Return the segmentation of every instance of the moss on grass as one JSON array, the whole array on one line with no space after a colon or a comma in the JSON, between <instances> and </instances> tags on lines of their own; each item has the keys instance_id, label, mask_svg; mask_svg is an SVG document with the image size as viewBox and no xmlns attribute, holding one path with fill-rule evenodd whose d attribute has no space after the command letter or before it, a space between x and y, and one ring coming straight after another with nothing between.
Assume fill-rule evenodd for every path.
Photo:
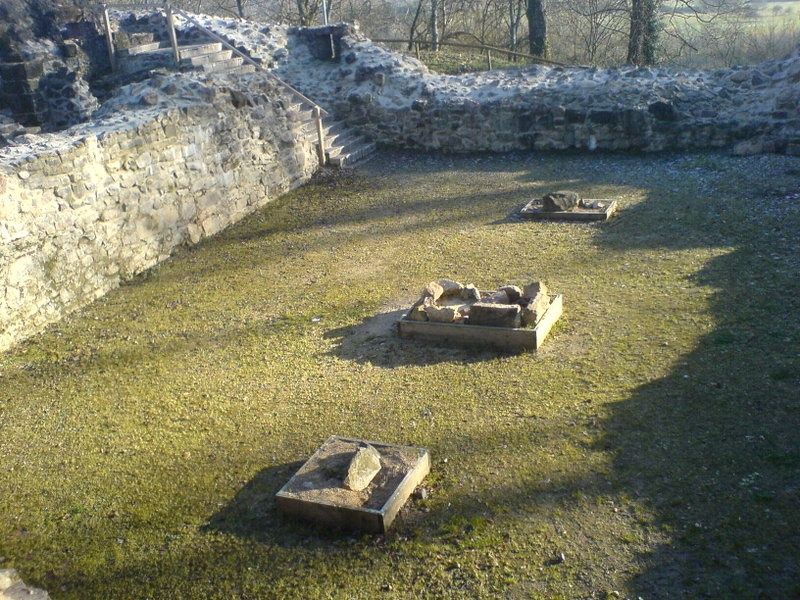
<instances>
[{"instance_id":1,"label":"moss on grass","mask_svg":"<svg viewBox=\"0 0 800 600\"><path fill-rule=\"evenodd\" d=\"M55 598L240 598L509 597L513 598L636 597L788 597L799 592L796 558L800 552L800 476L796 450L800 443L800 326L798 322L798 205L784 197L797 185L798 160L775 157L736 159L719 155L550 157L528 155L452 158L384 154L350 176L297 189L217 237L179 255L0 358L0 557ZM429 499L412 502L389 536L328 535L278 517L272 497L302 460L332 433L429 447L433 458ZM408 304L424 283L441 275L489 286L540 278L565 296L566 314L540 353L512 356L425 347L393 338L376 314ZM622 201L620 218L600 226L517 222L507 217L527 199L564 186Z\"/></svg>"}]
</instances>

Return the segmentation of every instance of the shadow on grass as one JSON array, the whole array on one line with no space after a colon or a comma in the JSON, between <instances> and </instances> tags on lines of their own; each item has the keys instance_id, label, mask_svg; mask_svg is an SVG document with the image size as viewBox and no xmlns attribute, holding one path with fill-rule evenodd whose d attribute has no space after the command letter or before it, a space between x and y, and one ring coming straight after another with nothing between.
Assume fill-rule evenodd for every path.
<instances>
[{"instance_id":1,"label":"shadow on grass","mask_svg":"<svg viewBox=\"0 0 800 600\"><path fill-rule=\"evenodd\" d=\"M229 534L240 538L253 540L263 544L280 546L287 548L301 547L305 549L319 547L323 548L342 539L342 532L319 528L311 524L286 518L278 512L274 496L280 489L303 465L304 461L296 461L291 463L265 468L259 472L239 490L231 501L211 517L207 525L202 528L204 532Z\"/></svg>"},{"instance_id":2,"label":"shadow on grass","mask_svg":"<svg viewBox=\"0 0 800 600\"><path fill-rule=\"evenodd\" d=\"M404 308L378 314L364 319L358 325L338 328L327 332L323 337L336 341L336 346L328 353L343 359L389 369L408 366L427 366L446 363L469 364L493 359L506 355L497 351L453 347L446 345L438 345L425 341L410 339L401 339L397 333L396 323L409 309Z\"/></svg>"},{"instance_id":3,"label":"shadow on grass","mask_svg":"<svg viewBox=\"0 0 800 600\"><path fill-rule=\"evenodd\" d=\"M800 330L797 317L800 312L796 237L781 238L773 233L788 223L776 221L765 206L754 216L746 201L730 207L717 199L702 199L683 208L650 200L628 210L625 220L612 229L603 229L599 237L600 247L623 251L642 248L690 249L713 245L720 235L732 235L737 249L709 261L695 276L696 283L717 289L709 304L717 325L667 377L642 385L628 399L613 405L602 444L615 455L614 467L621 486L655 513L657 528L668 533L671 542L641 557L644 568L629 584L635 594L647 598L800 598L800 397Z\"/></svg>"},{"instance_id":4,"label":"shadow on grass","mask_svg":"<svg viewBox=\"0 0 800 600\"><path fill-rule=\"evenodd\" d=\"M482 519L523 510L530 515L552 503L569 503L575 491L589 496L626 495L649 508L657 526L672 541L640 557L637 576L628 582L634 597L657 598L800 598L800 508L800 328L796 233L779 240L779 228L796 232L798 224L767 217L748 225L750 206L740 197L734 205L722 196L676 201L662 190L650 192L649 197L597 231L598 248L620 252L641 249L685 250L726 246L735 250L707 262L696 275L696 282L717 289L709 304L717 325L666 377L642 385L624 400L610 407L597 448L613 455L613 484L596 474L537 482L523 479L471 493L454 490L452 507L434 508L417 533L423 540L460 539L481 527ZM255 540L266 546L327 550L341 537L281 519L274 507L274 494L302 463L297 462L264 469L248 482L207 524L204 531ZM346 359L392 368L406 365L425 366L446 362L469 363L496 358L497 354L421 347L412 341L400 341L379 317L354 326L332 330L325 337L341 342L331 353ZM451 456L450 474L456 471L458 454L492 453L512 436L524 436L530 447L541 447L542 438L559 436L559 422L541 426L521 419L513 429L467 431L463 436L448 438L432 448L432 456ZM188 550L173 563L171 555L114 575L125 584L148 578L152 571L175 569L183 576L158 580L189 583L209 564L220 570L213 547L193 557ZM183 354L198 345L233 343L241 335L265 335L274 324L221 331L218 338L177 340L172 349ZM467 197L473 219L486 219L506 209L481 202L491 195L478 194ZM463 199L451 198L435 203L413 203L402 211L439 211L462 206ZM107 357L110 364L132 364L143 357L142 351L124 346ZM270 233L257 223L231 233L228 242L243 241ZM582 185L626 182L624 173L613 178L584 174ZM371 212L343 215L341 223L369 222ZM290 576L291 566L264 571L270 581ZM347 565L358 558L358 547L331 558ZM400 520L396 531L406 534L414 527L413 520ZM235 568L260 564L248 553ZM442 215L427 215L420 228L431 227ZM73 367L55 364L59 378ZM189 274L175 270L171 277L197 276L199 269ZM403 311L397 310L384 319L394 321ZM456 223L462 215L449 214L444 218ZM510 193L499 201L518 201ZM108 574L98 571L98 586Z\"/></svg>"}]
</instances>

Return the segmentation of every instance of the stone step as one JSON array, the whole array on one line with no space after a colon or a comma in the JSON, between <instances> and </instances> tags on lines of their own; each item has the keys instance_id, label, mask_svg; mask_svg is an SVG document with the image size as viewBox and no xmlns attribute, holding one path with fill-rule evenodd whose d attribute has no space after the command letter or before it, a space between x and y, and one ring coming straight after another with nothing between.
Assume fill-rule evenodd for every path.
<instances>
[{"instance_id":1,"label":"stone step","mask_svg":"<svg viewBox=\"0 0 800 600\"><path fill-rule=\"evenodd\" d=\"M200 44L195 45L179 46L179 55L182 59L195 57L203 55L216 53L222 51L223 46L219 41L214 43Z\"/></svg>"},{"instance_id":2,"label":"stone step","mask_svg":"<svg viewBox=\"0 0 800 600\"><path fill-rule=\"evenodd\" d=\"M181 63L194 66L201 66L226 60L231 59L233 55L232 51L228 50L221 50L218 52L204 54L182 58Z\"/></svg>"},{"instance_id":3,"label":"stone step","mask_svg":"<svg viewBox=\"0 0 800 600\"><path fill-rule=\"evenodd\" d=\"M236 67L243 66L243 60L240 56L231 58L215 62L207 63L202 65L204 72L227 72Z\"/></svg>"},{"instance_id":4,"label":"stone step","mask_svg":"<svg viewBox=\"0 0 800 600\"><path fill-rule=\"evenodd\" d=\"M153 42L151 43L143 44L127 48L123 48L118 51L119 56L129 56L141 54L164 48L165 44L161 42Z\"/></svg>"},{"instance_id":5,"label":"stone step","mask_svg":"<svg viewBox=\"0 0 800 600\"><path fill-rule=\"evenodd\" d=\"M313 119L313 108L307 104L303 103L296 102L288 106L287 109L293 111L303 114L307 114L309 119Z\"/></svg>"},{"instance_id":6,"label":"stone step","mask_svg":"<svg viewBox=\"0 0 800 600\"><path fill-rule=\"evenodd\" d=\"M330 158L329 163L333 166L341 167L347 164L352 164L366 158L374 153L376 149L375 143L369 142L360 146L349 149L345 152Z\"/></svg>"},{"instance_id":7,"label":"stone step","mask_svg":"<svg viewBox=\"0 0 800 600\"><path fill-rule=\"evenodd\" d=\"M112 34L114 44L118 50L127 49L144 45L149 45L157 41L154 32L133 32L117 31Z\"/></svg>"},{"instance_id":8,"label":"stone step","mask_svg":"<svg viewBox=\"0 0 800 600\"><path fill-rule=\"evenodd\" d=\"M325 136L326 144L330 147L340 145L341 141L347 138L348 133L345 129L338 127L340 128L329 128L328 131L325 131Z\"/></svg>"},{"instance_id":9,"label":"stone step","mask_svg":"<svg viewBox=\"0 0 800 600\"><path fill-rule=\"evenodd\" d=\"M182 60L198 56L220 52L222 49L222 43L215 43L192 45L182 46L178 46L179 56ZM139 59L165 57L171 56L173 50L170 44L160 44L159 48L138 52L129 56L130 60Z\"/></svg>"},{"instance_id":10,"label":"stone step","mask_svg":"<svg viewBox=\"0 0 800 600\"><path fill-rule=\"evenodd\" d=\"M325 136L326 143L329 147L331 141L343 136L347 131L345 127L339 122L335 121L329 121L330 117L323 117L323 132ZM305 130L310 134L316 135L316 124L313 118L313 112L309 110L311 117L304 125Z\"/></svg>"},{"instance_id":11,"label":"stone step","mask_svg":"<svg viewBox=\"0 0 800 600\"><path fill-rule=\"evenodd\" d=\"M217 74L222 75L238 75L254 73L256 71L256 67L251 64L243 64L241 65L232 67L228 69L216 72Z\"/></svg>"},{"instance_id":12,"label":"stone step","mask_svg":"<svg viewBox=\"0 0 800 600\"><path fill-rule=\"evenodd\" d=\"M350 148L357 147L366 143L366 140L362 137L352 134L346 134L339 137L329 145L327 152L330 158L348 152Z\"/></svg>"}]
</instances>

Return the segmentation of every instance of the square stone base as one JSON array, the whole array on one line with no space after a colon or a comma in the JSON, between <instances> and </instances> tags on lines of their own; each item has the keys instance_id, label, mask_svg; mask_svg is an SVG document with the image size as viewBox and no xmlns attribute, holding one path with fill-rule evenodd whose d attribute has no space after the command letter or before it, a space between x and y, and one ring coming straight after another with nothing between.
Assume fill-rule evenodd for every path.
<instances>
[{"instance_id":1,"label":"square stone base","mask_svg":"<svg viewBox=\"0 0 800 600\"><path fill-rule=\"evenodd\" d=\"M614 214L617 208L617 200L604 199L584 200L584 202L594 204L595 208L578 208L568 211L543 211L541 200L536 199L531 201L522 208L519 214L523 219L530 220L541 220L574 221L584 222L591 221L606 221Z\"/></svg>"},{"instance_id":2,"label":"square stone base","mask_svg":"<svg viewBox=\"0 0 800 600\"><path fill-rule=\"evenodd\" d=\"M402 338L427 340L434 343L480 349L490 348L506 352L515 352L537 350L542 344L553 326L563 313L563 296L559 294L550 296L550 305L535 327L512 328L425 321L414 321L405 317L397 322L397 331Z\"/></svg>"},{"instance_id":3,"label":"square stone base","mask_svg":"<svg viewBox=\"0 0 800 600\"><path fill-rule=\"evenodd\" d=\"M335 436L331 436L309 459L276 495L277 508L285 514L329 527L379 533L387 530L411 494L428 473L430 469L430 458L427 449L374 442L369 442L381 455L381 470L365 490L358 492L343 488L342 483L352 454L366 441Z\"/></svg>"}]
</instances>

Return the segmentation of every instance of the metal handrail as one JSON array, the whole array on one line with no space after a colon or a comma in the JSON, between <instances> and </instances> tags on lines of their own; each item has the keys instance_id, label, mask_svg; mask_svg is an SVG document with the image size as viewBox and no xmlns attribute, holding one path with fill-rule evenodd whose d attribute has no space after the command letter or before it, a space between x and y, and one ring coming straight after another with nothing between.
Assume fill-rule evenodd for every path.
<instances>
[{"instance_id":1,"label":"metal handrail","mask_svg":"<svg viewBox=\"0 0 800 600\"><path fill-rule=\"evenodd\" d=\"M175 8L169 3L164 4L147 2L139 4L127 3L102 4L103 18L110 61L113 69L116 69L116 55L112 37L108 9L121 8L154 8L166 10L167 20L171 43L176 64L179 62L180 58L173 18L173 13L177 13L202 31L274 81L279 85L287 90L302 103L310 106L314 115L318 137L318 156L320 164L324 166L327 161L324 146L324 129L322 125L322 117L330 114L320 106L257 62L239 50L220 36L204 26L188 13L179 8Z\"/></svg>"}]
</instances>

